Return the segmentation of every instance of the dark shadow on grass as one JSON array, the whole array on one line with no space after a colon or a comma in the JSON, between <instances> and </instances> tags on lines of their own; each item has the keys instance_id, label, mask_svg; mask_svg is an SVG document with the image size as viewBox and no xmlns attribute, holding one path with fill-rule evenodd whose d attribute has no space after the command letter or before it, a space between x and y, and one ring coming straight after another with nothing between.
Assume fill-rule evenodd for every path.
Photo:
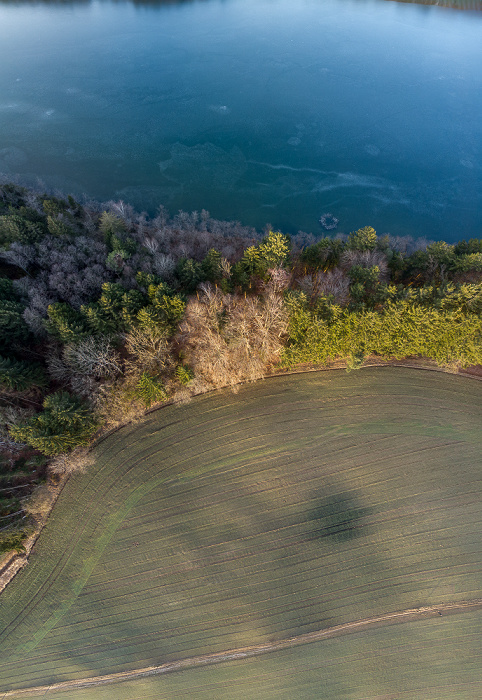
<instances>
[{"instance_id":1,"label":"dark shadow on grass","mask_svg":"<svg viewBox=\"0 0 482 700\"><path fill-rule=\"evenodd\" d=\"M366 526L366 518L372 510L362 505L356 493L344 491L338 492L333 492L317 496L314 500L315 504L308 512L306 518L309 528L309 538L322 540L326 538L339 543L348 542L361 534L362 528Z\"/></svg>"}]
</instances>

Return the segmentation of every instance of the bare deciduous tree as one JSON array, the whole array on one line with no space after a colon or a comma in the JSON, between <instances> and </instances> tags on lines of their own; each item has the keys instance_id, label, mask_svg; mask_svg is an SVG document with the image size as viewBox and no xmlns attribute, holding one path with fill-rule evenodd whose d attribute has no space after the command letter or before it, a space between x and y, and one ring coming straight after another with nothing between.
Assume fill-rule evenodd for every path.
<instances>
[{"instance_id":1,"label":"bare deciduous tree","mask_svg":"<svg viewBox=\"0 0 482 700\"><path fill-rule=\"evenodd\" d=\"M311 302L322 296L329 296L333 297L334 302L342 306L348 303L349 297L349 287L350 281L347 275L339 268L335 268L334 270L326 272L318 272L305 276L298 281L299 286L306 294L310 298Z\"/></svg>"},{"instance_id":2,"label":"bare deciduous tree","mask_svg":"<svg viewBox=\"0 0 482 700\"><path fill-rule=\"evenodd\" d=\"M49 465L49 472L55 475L71 474L77 472L85 472L87 468L95 463L95 460L88 448L82 447L78 447L69 453L58 455L52 459Z\"/></svg>"},{"instance_id":3,"label":"bare deciduous tree","mask_svg":"<svg viewBox=\"0 0 482 700\"><path fill-rule=\"evenodd\" d=\"M150 327L144 328L134 327L125 336L125 347L130 356L126 363L126 371L130 374L138 375L145 371L160 374L170 366L171 358L169 350L168 335L166 330Z\"/></svg>"},{"instance_id":4,"label":"bare deciduous tree","mask_svg":"<svg viewBox=\"0 0 482 700\"><path fill-rule=\"evenodd\" d=\"M13 405L8 405L4 406L0 406L0 446L7 449L12 452L18 452L26 446L11 439L9 432L9 428L22 422L34 414L33 410L23 408Z\"/></svg>"},{"instance_id":5,"label":"bare deciduous tree","mask_svg":"<svg viewBox=\"0 0 482 700\"><path fill-rule=\"evenodd\" d=\"M287 316L282 297L276 287L276 283L269 282L259 297L226 294L209 284L201 284L200 295L188 303L177 340L197 378L214 387L229 385L233 386L243 381L251 381L263 377L269 366L277 361L282 348L282 341L287 329Z\"/></svg>"},{"instance_id":6,"label":"bare deciduous tree","mask_svg":"<svg viewBox=\"0 0 482 700\"><path fill-rule=\"evenodd\" d=\"M77 343L68 345L64 348L63 355L64 362L77 374L90 376L97 379L113 377L121 373L121 369L119 355L114 349L109 339L101 336L90 336Z\"/></svg>"},{"instance_id":7,"label":"bare deciduous tree","mask_svg":"<svg viewBox=\"0 0 482 700\"><path fill-rule=\"evenodd\" d=\"M164 280L168 281L172 279L175 266L175 260L172 255L168 254L157 253L154 257L153 264L153 268L154 272L158 275Z\"/></svg>"},{"instance_id":8,"label":"bare deciduous tree","mask_svg":"<svg viewBox=\"0 0 482 700\"><path fill-rule=\"evenodd\" d=\"M119 382L107 383L100 386L95 398L95 413L101 424L109 428L135 421L140 420L145 412L145 405L135 397L134 391L137 379L133 374L124 378Z\"/></svg>"},{"instance_id":9,"label":"bare deciduous tree","mask_svg":"<svg viewBox=\"0 0 482 700\"><path fill-rule=\"evenodd\" d=\"M356 265L365 268L369 268L374 266L378 266L380 273L380 280L387 281L389 276L386 256L383 252L376 250L360 251L348 249L343 252L340 259L340 266L342 270L347 271Z\"/></svg>"}]
</instances>

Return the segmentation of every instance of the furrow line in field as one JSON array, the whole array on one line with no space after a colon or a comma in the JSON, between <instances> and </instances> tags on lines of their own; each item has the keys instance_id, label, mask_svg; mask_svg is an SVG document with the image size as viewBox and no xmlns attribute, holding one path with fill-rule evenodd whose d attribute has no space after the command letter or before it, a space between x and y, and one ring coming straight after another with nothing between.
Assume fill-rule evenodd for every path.
<instances>
[{"instance_id":1,"label":"furrow line in field","mask_svg":"<svg viewBox=\"0 0 482 700\"><path fill-rule=\"evenodd\" d=\"M292 535L284 538L281 542L276 537L271 537L261 548L256 543L257 537L253 535L235 539L231 541L205 545L198 551L199 555L197 561L191 561L188 566L190 572L194 570L202 571L206 567L221 565L234 561L246 560L255 557L256 561L254 565L258 572L261 563L271 564L272 560L268 559L261 561L260 556L272 552L283 552L283 561L287 564L292 558L298 566L303 562L307 563L313 558L311 554L304 559L300 558L299 552L293 553L286 551L286 547L302 545L310 541L308 533L294 531ZM101 579L88 586L89 591L108 585L114 585L118 582L129 580L140 574L144 576L150 574L161 579L177 574L182 575L186 570L186 563L168 564L169 556L163 560L162 572L158 565L149 569L138 568L136 572L128 574L121 568L108 568L103 573ZM264 539L267 534L276 535L283 530L287 530L289 526L263 532L259 537ZM250 549L239 550L233 549L233 544L242 542L251 544ZM383 544L389 544L393 547L404 538L395 535ZM421 537L431 530L418 529L411 533L411 537ZM452 530L458 531L459 525L455 524L438 530L447 534ZM449 547L447 536L444 545L444 551L439 553L440 558L446 558ZM370 544L357 544L356 549L361 551ZM478 521L474 521L473 526L474 535L477 532ZM245 562L244 566L249 568L249 563ZM225 551L223 547L229 547L229 551ZM330 554L326 553L325 557L330 558ZM448 568L453 566L452 559ZM208 552L216 548L221 550ZM472 544L478 544L476 539ZM127 557L126 562L131 562Z\"/></svg>"},{"instance_id":2,"label":"furrow line in field","mask_svg":"<svg viewBox=\"0 0 482 700\"><path fill-rule=\"evenodd\" d=\"M69 546L65 548L61 556L57 561L53 570L34 595L27 606L10 623L3 631L7 633L16 627L15 623L22 619L44 598L44 594L61 575L69 563L77 544L83 540L83 535L88 525L91 531L94 518L81 518L84 522L84 526L76 530L77 537L69 539ZM156 444L157 449L153 452L151 445L136 455L137 459L131 463L129 467L123 474L124 481L128 474L133 472L145 457L150 457L162 451L162 445ZM101 494L97 490L96 499L98 504L103 504L111 487L110 473L107 473L102 484L103 490ZM142 441L142 435L129 446L130 450L124 448L120 451L127 452L124 461L116 466L117 470L131 460L131 451L134 446ZM104 517L103 509L99 506L100 515L94 526L94 533L98 530ZM193 460L204 451L198 451L198 454L190 455L189 460L181 460L171 465L171 467L178 466L184 462ZM84 505L83 514L91 504L88 500ZM186 442L181 439L177 439L178 446ZM206 434L206 442L201 445L209 444L209 438ZM140 474L136 473L136 482ZM125 483L124 490L129 485Z\"/></svg>"},{"instance_id":3,"label":"furrow line in field","mask_svg":"<svg viewBox=\"0 0 482 700\"><path fill-rule=\"evenodd\" d=\"M204 620L200 606L195 617L190 619L190 623L170 620L166 621L170 626L163 625L163 638L187 635L191 636L203 632L204 635L214 629L218 630L225 629L228 634L237 624L257 620L257 612L252 608L265 602L257 600L254 606L252 601L238 602L235 613L228 617L210 617L208 621ZM289 600L279 603L280 596L274 596L273 604L264 609L264 620L272 623L277 619L284 627L279 626L280 632L288 633L292 617L298 628L304 624L313 625L314 621L302 623L302 619L308 619L303 615L303 611L313 610L313 606L318 607L320 617L326 619L329 600L321 595L323 605L320 609L316 604L320 602L320 595L312 595L304 598L302 603ZM160 616L154 615L146 609L136 609L135 620L153 620ZM346 605L347 598L345 595L345 606L341 600L335 615L340 619L342 610ZM116 626L116 621L107 622L107 617L102 629L106 630ZM387 582L384 586L380 587L380 597L384 597L382 591L392 589L392 584ZM358 594L370 596L370 590L364 591L362 585ZM152 637L153 632L147 632L137 637ZM132 641L133 637L124 640L124 646ZM86 625L81 631L90 630L90 626ZM228 601L232 598L228 597L223 599Z\"/></svg>"},{"instance_id":4,"label":"furrow line in field","mask_svg":"<svg viewBox=\"0 0 482 700\"><path fill-rule=\"evenodd\" d=\"M455 614L482 609L482 598L472 600L412 608L354 621L272 642L231 649L225 651L191 657L158 665L121 672L40 686L7 691L0 696L0 700L25 697L41 693L46 694L101 685L174 672L190 668L206 666L255 656L265 653L277 651L345 634L358 632L373 627L412 621L450 614Z\"/></svg>"},{"instance_id":5,"label":"furrow line in field","mask_svg":"<svg viewBox=\"0 0 482 700\"><path fill-rule=\"evenodd\" d=\"M70 561L76 546L83 540L83 536L87 528L92 529L93 517L89 518L85 517L87 509L92 506L92 501L86 500L77 521L84 524L76 529L76 537L72 537L58 559L48 576L37 590L27 605L3 630L3 634L7 634L14 629L21 620L40 602L44 599L45 594L62 574ZM117 464L114 460L109 460L110 471L103 475L104 479L99 486L103 488L102 492L96 494L97 508L101 513L94 529L97 530L105 515L103 511L103 504L112 485L111 471L117 471L132 459L131 451L134 446L142 441L142 435L129 445L129 449L123 448L119 452L127 452L123 461ZM152 452L152 446L147 447L141 454L136 455L137 459L131 463L128 469L123 472L123 479L137 467L146 457L151 457L163 450L157 441L156 445L158 449ZM182 444L184 440L178 439L177 444ZM191 455L189 461L194 458L198 455ZM140 474L136 473L136 482ZM105 472L103 468L100 473ZM178 463L171 466L178 466Z\"/></svg>"},{"instance_id":6,"label":"furrow line in field","mask_svg":"<svg viewBox=\"0 0 482 700\"><path fill-rule=\"evenodd\" d=\"M433 576L449 569L455 574L465 575L477 573L477 562L453 562L451 567L418 568L414 571L408 570L404 572L383 577L379 580L377 590L381 591L385 588L412 582L413 578L418 579L422 577ZM210 603L213 596L212 591L206 592L201 592L201 583L209 584L213 580L208 576L196 577L196 582L190 582L188 602L189 606L197 606ZM299 593L308 592L318 580L317 588L323 588L324 580L320 577L318 568L311 567L305 570L302 578L292 575L289 580L303 587L298 589ZM278 577L269 576L269 568L263 571L268 572L268 577L256 581L258 588L266 584L270 584L270 596L266 599L256 598L257 603L267 602L279 598L277 591L285 589L286 577ZM164 584L159 586L142 586L135 597L139 599L136 611L137 618L143 610L140 601L148 595L149 600L148 611L153 600L160 598L163 594ZM112 595L111 601L115 600L120 607L116 613L105 611L101 617L97 618L97 622L125 614L120 600L125 599L127 603L132 597L132 590L126 595ZM365 591L369 591L370 587L365 584L361 584L357 586L337 587L338 600L348 595L361 594ZM223 600L236 600L238 596L251 593L249 587L233 585L230 581L229 590L230 595L224 596ZM324 588L323 602L328 603L334 597ZM86 620L90 620L88 610L84 615ZM83 619L78 619L79 624L83 623ZM308 585L306 589L302 584Z\"/></svg>"},{"instance_id":7,"label":"furrow line in field","mask_svg":"<svg viewBox=\"0 0 482 700\"><path fill-rule=\"evenodd\" d=\"M259 533L246 535L211 543L207 543L202 546L203 553L223 547L232 547L238 543L252 541L260 537L265 537L283 532L287 535L280 548L292 544L300 544L300 535L305 534L305 540L309 534L295 530L303 527L305 521L297 512L298 518L288 525L283 525L268 528ZM138 527L135 535L130 535L130 540L149 534L151 549L155 548L156 541L166 541L165 535L161 538L155 538L155 526L163 516L162 511L159 516L146 519L143 527ZM409 515L404 515L407 519L429 514L432 520L435 516L445 512L447 499L438 502L434 500L437 506L430 506L430 500L425 508L412 509ZM116 550L115 555L124 557L123 562L117 565L115 559L109 572L121 571L126 568L124 562L136 557L135 550L132 554L132 543ZM387 510L385 516L369 520L370 524L384 525L400 521L402 508ZM440 528L439 532L449 533L449 531L461 527L457 522L444 528ZM197 530L200 534L205 530L209 533L212 523L208 522L204 525L199 525ZM395 533L391 541L396 543L398 539L402 539L405 535ZM265 508L264 514L276 514L276 508ZM305 504L306 500L289 503L291 507ZM412 532L412 536L425 534L426 530L420 530L416 532ZM474 492L474 500L464 505L477 505L476 497ZM473 520L474 531L477 531L478 521ZM194 508L189 510L190 514L198 512L198 509ZM293 537L297 539L290 542ZM389 499L385 503L390 504ZM293 534L289 534L290 529ZM169 557L163 561L168 561Z\"/></svg>"}]
</instances>

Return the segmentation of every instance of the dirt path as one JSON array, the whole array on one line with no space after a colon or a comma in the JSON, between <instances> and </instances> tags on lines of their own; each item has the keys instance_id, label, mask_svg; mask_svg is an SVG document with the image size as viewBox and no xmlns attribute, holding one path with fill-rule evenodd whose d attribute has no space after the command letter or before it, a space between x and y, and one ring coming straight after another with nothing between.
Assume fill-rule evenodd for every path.
<instances>
[{"instance_id":1,"label":"dirt path","mask_svg":"<svg viewBox=\"0 0 482 700\"><path fill-rule=\"evenodd\" d=\"M0 695L0 700L11 698L22 698L41 694L42 696L59 691L65 691L119 682L156 675L256 656L264 653L276 651L333 637L388 625L474 611L482 608L482 598L472 600L413 608L355 621L264 644L238 648L215 653L191 657L159 665L128 671L34 687L8 691Z\"/></svg>"}]
</instances>

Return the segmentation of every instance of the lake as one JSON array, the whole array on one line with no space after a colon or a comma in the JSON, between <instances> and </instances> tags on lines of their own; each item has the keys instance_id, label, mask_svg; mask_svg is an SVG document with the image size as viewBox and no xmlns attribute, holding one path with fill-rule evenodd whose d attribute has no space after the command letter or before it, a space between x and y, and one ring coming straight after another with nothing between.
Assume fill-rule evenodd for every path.
<instances>
[{"instance_id":1,"label":"lake","mask_svg":"<svg viewBox=\"0 0 482 700\"><path fill-rule=\"evenodd\" d=\"M104 200L122 199L153 214L161 203L171 211L207 208L216 218L233 219L261 228L268 222L286 232L303 230L321 234L320 216L330 212L339 222L334 234L372 224L378 232L450 240L481 236L482 188L482 14L478 0L446 2L465 10L386 0L205 0L158 2L100 1L0 2L0 174L20 182Z\"/></svg>"}]
</instances>

